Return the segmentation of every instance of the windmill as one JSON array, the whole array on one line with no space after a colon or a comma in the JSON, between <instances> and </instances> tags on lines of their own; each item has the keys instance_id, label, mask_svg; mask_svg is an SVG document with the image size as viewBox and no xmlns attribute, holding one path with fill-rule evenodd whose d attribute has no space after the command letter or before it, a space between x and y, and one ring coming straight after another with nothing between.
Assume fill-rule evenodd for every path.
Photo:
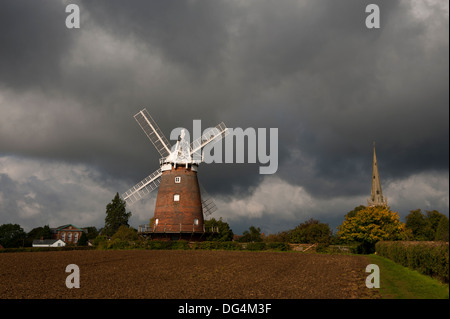
<instances>
[{"instance_id":1,"label":"windmill","mask_svg":"<svg viewBox=\"0 0 450 319\"><path fill-rule=\"evenodd\" d=\"M145 108L133 116L162 157L159 162L160 167L147 177L126 192L122 194L122 198L130 205L134 203L158 188L154 216L151 224L139 226L139 231L155 238L193 239L201 237L205 233L204 218L217 210L216 205L203 188L199 184L197 176L198 167L203 159L203 149L206 145L217 142L229 132L223 122L212 128L205 130L202 136L190 144L185 139L185 133L183 129L176 144L172 147L156 123L147 111Z\"/></svg>"}]
</instances>

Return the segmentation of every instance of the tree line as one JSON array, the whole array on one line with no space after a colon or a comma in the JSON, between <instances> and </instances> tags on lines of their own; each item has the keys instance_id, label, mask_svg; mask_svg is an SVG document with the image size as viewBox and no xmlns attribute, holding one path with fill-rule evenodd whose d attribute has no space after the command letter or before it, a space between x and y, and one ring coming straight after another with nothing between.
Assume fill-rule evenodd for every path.
<instances>
[{"instance_id":1,"label":"tree line","mask_svg":"<svg viewBox=\"0 0 450 319\"><path fill-rule=\"evenodd\" d=\"M291 229L268 235L263 235L259 227L251 226L240 236L235 236L229 224L221 219L223 218L205 220L205 228L210 229L214 227L217 231L208 235L205 240L214 241L265 242L303 243L328 245L333 244L354 244L358 246L358 252L367 253L373 252L376 242L383 240L447 241L449 236L449 220L447 216L435 210L422 212L421 209L411 210L404 223L400 221L398 213L391 211L389 207L368 207L360 205L356 207L351 211L345 214L343 221L335 234L328 224L312 218L299 224ZM120 240L131 241L139 239L137 230L129 226L128 221L132 214L126 210L126 203L117 192L112 201L106 205L105 227L99 229L87 226L77 245L83 245L90 241L98 244L105 240ZM5 224L0 226L0 244L5 248L31 246L32 241L39 238L50 239L52 234L48 225L32 229L29 233L25 233L19 224Z\"/></svg>"}]
</instances>

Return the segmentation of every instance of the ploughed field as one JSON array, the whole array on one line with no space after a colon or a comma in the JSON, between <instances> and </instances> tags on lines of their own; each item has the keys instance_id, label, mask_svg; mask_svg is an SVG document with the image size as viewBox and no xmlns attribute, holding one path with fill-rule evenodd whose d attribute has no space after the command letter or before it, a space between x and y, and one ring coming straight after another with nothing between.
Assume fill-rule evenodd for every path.
<instances>
[{"instance_id":1,"label":"ploughed field","mask_svg":"<svg viewBox=\"0 0 450 319\"><path fill-rule=\"evenodd\" d=\"M101 251L89 250L87 251L67 251L4 253L0 254L0 298L148 298L195 299L206 298L210 299L259 298L271 299L276 298L290 299L311 298L378 298L378 291L365 287L365 279L369 274L364 271L369 262L365 256L332 255L308 253L221 251L163 250L155 250ZM68 264L75 264L79 267L80 288L66 288L66 278L72 274L64 272Z\"/></svg>"}]
</instances>

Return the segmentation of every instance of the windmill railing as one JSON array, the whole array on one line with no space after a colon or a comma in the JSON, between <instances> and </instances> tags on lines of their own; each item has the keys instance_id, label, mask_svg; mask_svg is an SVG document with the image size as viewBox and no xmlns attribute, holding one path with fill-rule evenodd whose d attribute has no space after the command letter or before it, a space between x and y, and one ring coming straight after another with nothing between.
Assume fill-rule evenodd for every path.
<instances>
[{"instance_id":1,"label":"windmill railing","mask_svg":"<svg viewBox=\"0 0 450 319\"><path fill-rule=\"evenodd\" d=\"M149 224L138 225L138 233L182 233L196 233L200 232L207 233L218 233L219 231L218 227L207 227L203 226L201 230L198 230L198 225L183 224L179 224L169 225L159 225L157 228L155 224L153 227ZM192 231L190 228L192 225Z\"/></svg>"}]
</instances>

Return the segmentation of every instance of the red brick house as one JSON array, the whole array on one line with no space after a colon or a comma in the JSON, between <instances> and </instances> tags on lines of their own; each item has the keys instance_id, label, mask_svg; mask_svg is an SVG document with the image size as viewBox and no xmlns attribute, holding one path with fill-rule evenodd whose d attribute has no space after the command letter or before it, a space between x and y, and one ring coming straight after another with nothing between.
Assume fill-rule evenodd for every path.
<instances>
[{"instance_id":1,"label":"red brick house","mask_svg":"<svg viewBox=\"0 0 450 319\"><path fill-rule=\"evenodd\" d=\"M79 240L80 239L83 232L83 229L77 227L71 224L66 224L68 225L63 225L52 229L53 235L53 239L60 239L67 244L76 244Z\"/></svg>"}]
</instances>

